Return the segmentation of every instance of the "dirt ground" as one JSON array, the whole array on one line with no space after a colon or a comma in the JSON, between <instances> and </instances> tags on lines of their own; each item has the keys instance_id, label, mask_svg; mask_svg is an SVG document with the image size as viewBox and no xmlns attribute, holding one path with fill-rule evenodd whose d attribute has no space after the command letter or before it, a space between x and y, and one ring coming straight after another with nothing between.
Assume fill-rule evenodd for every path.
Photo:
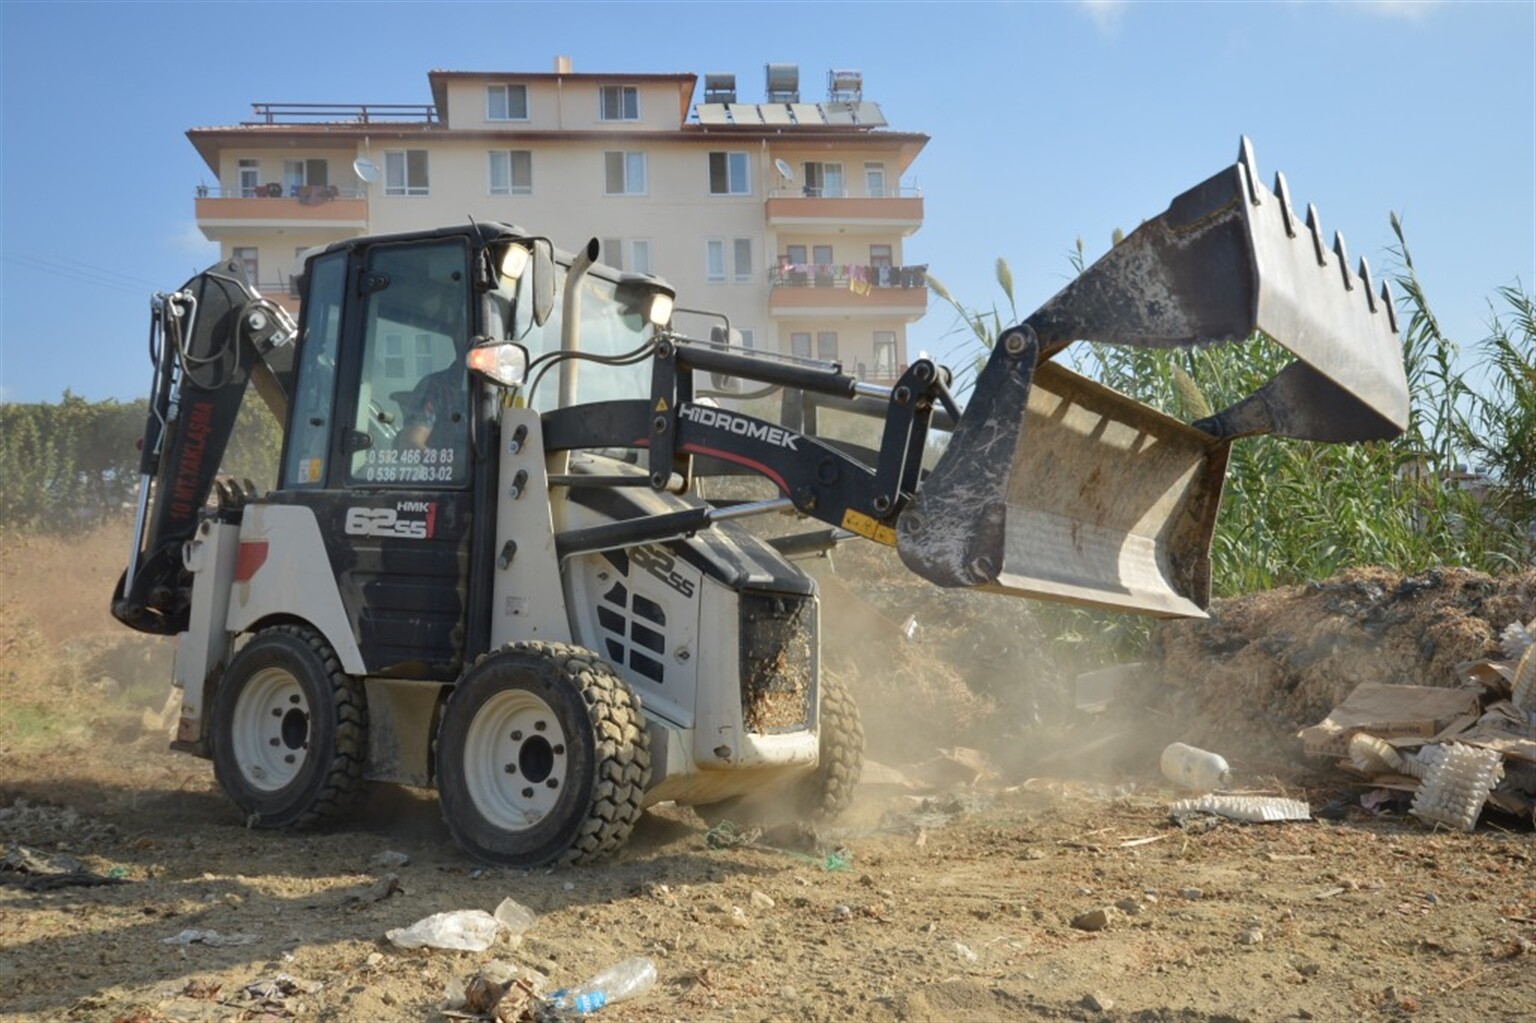
<instances>
[{"instance_id":1,"label":"dirt ground","mask_svg":"<svg viewBox=\"0 0 1536 1023\"><path fill-rule=\"evenodd\" d=\"M834 601L844 633L876 637L873 646L828 645L828 662L851 677L878 765L870 768L852 812L814 834L711 831L687 808L653 808L617 859L599 866L530 873L477 867L452 846L430 793L378 786L354 821L328 830L290 834L249 830L215 787L208 763L167 752L162 720L170 650L115 627L104 612L127 542L120 530L66 542L0 537L0 851L74 857L89 875L118 883L37 890L0 884L0 1019L177 1020L450 1019L445 993L497 958L547 992L633 954L653 957L660 981L645 997L604 1009L598 1018L638 1020L1138 1020L1531 1019L1536 1013L1536 855L1529 822L1489 818L1474 834L1432 832L1393 803L1371 810L1329 765L1303 764L1293 736L1362 679L1450 685L1455 662L1487 654L1504 624L1536 616L1536 572L1497 581L1452 571L1409 580L1373 571L1220 606L1212 623L1165 626L1153 636L1154 673L1103 715L1080 716L1061 695L1073 667L1015 602L921 592L854 559L849 586L869 602ZM1157 751L1179 737L1225 752L1240 787L1308 800L1317 821L1180 828L1167 813L1176 793L1157 775ZM509 896L538 913L525 938L479 953L396 949L383 934L440 910L492 909ZM239 944L175 943L187 931L212 931ZM403 866L370 863L389 850L410 856ZM908 614L916 642L900 637Z\"/></svg>"}]
</instances>

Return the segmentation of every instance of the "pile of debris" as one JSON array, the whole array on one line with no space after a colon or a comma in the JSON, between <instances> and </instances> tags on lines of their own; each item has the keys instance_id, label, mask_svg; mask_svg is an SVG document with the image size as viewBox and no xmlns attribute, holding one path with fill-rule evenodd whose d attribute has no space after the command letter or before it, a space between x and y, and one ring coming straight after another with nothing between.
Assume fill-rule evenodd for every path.
<instances>
[{"instance_id":1,"label":"pile of debris","mask_svg":"<svg viewBox=\"0 0 1536 1023\"><path fill-rule=\"evenodd\" d=\"M1362 800L1369 805L1412 799L1409 812L1428 823L1471 832L1487 807L1536 823L1536 620L1511 624L1500 634L1502 656L1459 664L1457 688L1367 683L1358 686L1320 722L1297 733L1308 755L1339 759L1340 768L1365 779L1372 789Z\"/></svg>"}]
</instances>

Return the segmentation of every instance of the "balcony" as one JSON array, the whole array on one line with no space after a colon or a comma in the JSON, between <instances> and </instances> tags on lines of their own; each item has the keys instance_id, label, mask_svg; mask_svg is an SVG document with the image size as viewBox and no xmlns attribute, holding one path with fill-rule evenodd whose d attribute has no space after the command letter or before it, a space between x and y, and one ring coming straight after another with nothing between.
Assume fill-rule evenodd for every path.
<instances>
[{"instance_id":1,"label":"balcony","mask_svg":"<svg viewBox=\"0 0 1536 1023\"><path fill-rule=\"evenodd\" d=\"M896 317L911 322L921 318L927 309L926 265L903 267L885 267L854 264L784 264L769 270L769 312L773 316L796 317L823 315Z\"/></svg>"},{"instance_id":2,"label":"balcony","mask_svg":"<svg viewBox=\"0 0 1536 1023\"><path fill-rule=\"evenodd\" d=\"M220 240L230 234L249 235L288 229L303 229L362 233L367 227L368 205L365 193L358 189L333 186L283 186L275 183L257 185L241 189L197 188L195 214L199 227L210 240Z\"/></svg>"},{"instance_id":3,"label":"balcony","mask_svg":"<svg viewBox=\"0 0 1536 1023\"><path fill-rule=\"evenodd\" d=\"M769 226L792 229L805 234L840 233L850 228L909 236L921 227L924 215L923 198L916 188L903 187L888 195L872 197L829 193L824 189L807 188L795 193L781 192L770 194L766 201L766 219Z\"/></svg>"}]
</instances>

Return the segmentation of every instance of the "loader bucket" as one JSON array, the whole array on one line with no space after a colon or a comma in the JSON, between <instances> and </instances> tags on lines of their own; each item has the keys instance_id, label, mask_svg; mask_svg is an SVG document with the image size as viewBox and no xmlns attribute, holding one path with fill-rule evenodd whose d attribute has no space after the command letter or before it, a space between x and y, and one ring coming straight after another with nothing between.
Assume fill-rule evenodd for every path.
<instances>
[{"instance_id":1,"label":"loader bucket","mask_svg":"<svg viewBox=\"0 0 1536 1023\"><path fill-rule=\"evenodd\" d=\"M1395 437L1407 423L1407 388L1390 294L1373 292L1368 267L1350 272L1341 236L1330 251L1323 243L1314 209L1298 224L1281 177L1273 193L1259 184L1246 138L1237 163L1176 198L1162 215L1145 223L996 344L946 450L897 521L897 549L909 568L939 585L968 587L1159 616L1204 617L1210 590L1209 553L1230 441L1241 435L1267 433L1320 441L1355 441ZM1131 346L1169 347L1242 341L1258 330L1297 358L1250 397L1196 424L1185 424L1047 360L1073 340L1086 339Z\"/></svg>"}]
</instances>

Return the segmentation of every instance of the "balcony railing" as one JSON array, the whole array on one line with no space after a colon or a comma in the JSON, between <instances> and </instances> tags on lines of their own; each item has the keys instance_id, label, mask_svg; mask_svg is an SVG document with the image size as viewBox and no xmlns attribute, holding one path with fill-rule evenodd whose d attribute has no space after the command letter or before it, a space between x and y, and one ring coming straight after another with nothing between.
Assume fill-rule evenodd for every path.
<instances>
[{"instance_id":1,"label":"balcony railing","mask_svg":"<svg viewBox=\"0 0 1536 1023\"><path fill-rule=\"evenodd\" d=\"M274 182L226 189L215 186L198 185L196 191L196 198L291 199L297 199L302 205L313 205L340 199L366 199L366 191L356 187L346 187L331 185L284 185Z\"/></svg>"},{"instance_id":2,"label":"balcony railing","mask_svg":"<svg viewBox=\"0 0 1536 1023\"><path fill-rule=\"evenodd\" d=\"M901 267L852 264L793 264L782 260L779 265L769 269L770 287L839 289L862 293L877 289L926 289L927 264Z\"/></svg>"},{"instance_id":3,"label":"balcony railing","mask_svg":"<svg viewBox=\"0 0 1536 1023\"><path fill-rule=\"evenodd\" d=\"M252 103L254 120L243 123L250 125L296 124L313 123L439 123L436 106L413 104L323 104L301 103Z\"/></svg>"},{"instance_id":4,"label":"balcony railing","mask_svg":"<svg viewBox=\"0 0 1536 1023\"><path fill-rule=\"evenodd\" d=\"M769 189L768 198L849 198L870 199L893 198L922 198L922 189L915 185L899 185L887 188L882 191L857 194L849 190L846 186L838 187L788 186Z\"/></svg>"}]
</instances>

